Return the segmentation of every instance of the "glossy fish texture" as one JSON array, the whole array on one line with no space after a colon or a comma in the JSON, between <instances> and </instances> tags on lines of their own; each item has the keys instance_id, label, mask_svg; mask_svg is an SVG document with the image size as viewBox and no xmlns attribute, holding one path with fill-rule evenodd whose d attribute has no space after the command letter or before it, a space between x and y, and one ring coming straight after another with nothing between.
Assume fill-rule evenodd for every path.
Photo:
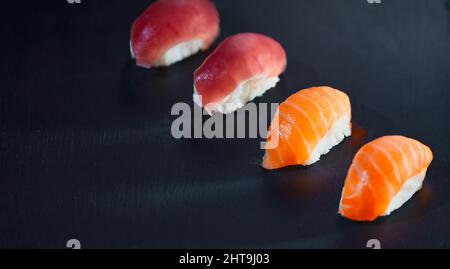
<instances>
[{"instance_id":1,"label":"glossy fish texture","mask_svg":"<svg viewBox=\"0 0 450 269\"><path fill-rule=\"evenodd\" d=\"M219 103L236 89L240 83L255 77L276 77L282 73L286 67L286 53L280 44L272 38L260 34L252 33L241 33L227 38L211 53L198 69L194 73L194 86L197 94L201 96L201 105L204 106L211 103Z\"/></svg>"},{"instance_id":2,"label":"glossy fish texture","mask_svg":"<svg viewBox=\"0 0 450 269\"><path fill-rule=\"evenodd\" d=\"M273 139L278 138L277 146L270 148L266 147L265 155L262 164L265 169L275 169L293 165L309 165L317 161L320 156L327 153L332 147L341 142L344 137L350 135L351 131L351 108L350 101L347 95L341 91L328 87L325 86L321 87L315 87L301 90L287 98L279 107L270 126L267 143L272 144ZM343 130L335 132L337 122ZM322 148L323 143L327 144L326 148Z\"/></svg>"},{"instance_id":3,"label":"glossy fish texture","mask_svg":"<svg viewBox=\"0 0 450 269\"><path fill-rule=\"evenodd\" d=\"M217 11L212 3L208 0L159 0L150 5L134 22L131 29L131 33L130 44L132 53L136 59L136 65L149 68L155 65L166 51L180 43L197 39L203 42L202 50L208 49L219 33L219 17Z\"/></svg>"},{"instance_id":4,"label":"glossy fish texture","mask_svg":"<svg viewBox=\"0 0 450 269\"><path fill-rule=\"evenodd\" d=\"M386 212L391 207L391 202L400 198L401 202L393 210L399 207L411 197L414 192L420 189L428 167L433 159L433 155L429 147L416 140L402 136L385 136L374 140L365 145L357 152L349 169L345 182L339 207L339 214L347 218L358 221L372 221L378 217L386 214ZM417 187L406 196L400 192L408 192L408 185L410 180L417 180Z\"/></svg>"}]
</instances>

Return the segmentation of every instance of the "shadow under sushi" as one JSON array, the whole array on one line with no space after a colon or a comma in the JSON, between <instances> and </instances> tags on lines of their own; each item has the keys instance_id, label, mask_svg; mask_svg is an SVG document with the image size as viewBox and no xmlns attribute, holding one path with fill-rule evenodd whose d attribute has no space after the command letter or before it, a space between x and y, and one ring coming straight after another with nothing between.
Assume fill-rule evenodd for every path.
<instances>
[{"instance_id":1,"label":"shadow under sushi","mask_svg":"<svg viewBox=\"0 0 450 269\"><path fill-rule=\"evenodd\" d=\"M347 171L357 151L366 143L391 131L394 125L392 121L373 110L356 102L352 102L352 112L354 116L352 122L352 135L345 139L328 153L321 157L320 161L310 166L291 166L273 171L266 171L261 168L260 176L265 181L268 199L286 214L286 218L297 224L302 225L303 229L287 241L280 240L280 244L295 247L296 242L304 247L301 242L315 236L329 234L330 247L334 247L336 242L340 246L339 238L345 238L353 224L339 216L337 212L343 185Z\"/></svg>"},{"instance_id":2,"label":"shadow under sushi","mask_svg":"<svg viewBox=\"0 0 450 269\"><path fill-rule=\"evenodd\" d=\"M337 223L340 230L343 235L336 241L336 245L340 247L364 247L363 244L369 239L373 238L378 239L381 243L383 248L409 248L411 242L420 242L421 238L425 238L432 227L425 227L421 224L424 218L440 218L442 217L439 211L440 208L449 207L450 201L443 204L437 202L448 196L449 189L444 182L450 180L450 163L439 160L434 160L428 170L422 189L418 192L400 208L391 213L389 216L380 217L372 222L357 222L340 217ZM440 181L431 181L426 178L440 178ZM389 245L384 245L383 242L389 242ZM421 247L428 247L426 244Z\"/></svg>"},{"instance_id":3,"label":"shadow under sushi","mask_svg":"<svg viewBox=\"0 0 450 269\"><path fill-rule=\"evenodd\" d=\"M158 117L162 115L166 116L170 115L171 107L178 102L182 102L190 104L194 102L192 101L193 87L193 80L192 75L195 69L202 63L208 52L206 51L192 56L168 67L161 67L146 69L135 65L134 60L130 60L123 68L121 81L120 94L121 102L126 105L143 110L143 112L148 112L147 117Z\"/></svg>"},{"instance_id":4,"label":"shadow under sushi","mask_svg":"<svg viewBox=\"0 0 450 269\"><path fill-rule=\"evenodd\" d=\"M450 201L447 200L446 204L438 203L435 201L441 201L446 199L439 199L439 197L447 197L450 190L450 188L446 187L445 182L450 180L450 163L442 160L433 160L430 165L427 171L427 174L423 183L423 187L408 201L398 210L400 221L408 221L412 219L420 218L438 209L443 206L449 205ZM432 178L435 180L428 180ZM392 215L396 213L395 210Z\"/></svg>"},{"instance_id":5,"label":"shadow under sushi","mask_svg":"<svg viewBox=\"0 0 450 269\"><path fill-rule=\"evenodd\" d=\"M270 109L271 103L275 103L283 98L286 86L282 77L280 82L273 88L266 92L264 96L256 98L251 104L256 105L258 119L255 123L253 117L249 118L249 113L239 114L245 111L244 107L237 111L225 115L218 113L213 116L203 115L200 125L203 129L205 123L214 117L221 118L222 126L220 126L220 138L206 138L204 133L199 134L201 137L195 138L195 131L191 130L191 138L178 140L180 147L184 152L197 160L196 166L201 166L213 164L223 166L224 169L234 167L240 170L248 170L261 169L261 163L264 152L261 148L261 143L264 139L261 130L267 130L271 121ZM249 131L254 123L256 125L257 135ZM191 125L194 129L196 120L194 117L193 112L191 116ZM261 122L262 112L266 112L266 122ZM199 109L191 100L189 104L192 109ZM267 111L260 109L260 104L266 104ZM239 128L245 128L244 130Z\"/></svg>"},{"instance_id":6,"label":"shadow under sushi","mask_svg":"<svg viewBox=\"0 0 450 269\"><path fill-rule=\"evenodd\" d=\"M367 139L367 130L353 123L352 132L352 136L344 139L340 144L336 146L328 153L322 156L318 162L308 166L294 165L275 170L264 171L263 175L268 185L268 190L275 190L274 194L278 195L282 199L286 199L285 192L278 193L279 190L287 190L294 193L294 197L301 197L316 196L318 191L323 187L323 183L329 185L331 182L343 184L346 173L354 155L360 147L366 143Z\"/></svg>"},{"instance_id":7,"label":"shadow under sushi","mask_svg":"<svg viewBox=\"0 0 450 269\"><path fill-rule=\"evenodd\" d=\"M306 167L298 166L287 167L276 171L266 171L260 165L264 150L260 150L259 139L209 139L205 138L177 139L170 136L170 122L175 119L170 113L171 107L178 102L187 103L192 109L192 86L192 73L181 72L187 69L193 69L201 63L202 56L195 56L169 68L144 69L136 67L131 61L124 67L120 97L123 104L135 113L136 117L144 118L150 124L163 120L163 130L159 139L161 144L170 143L171 155L176 156L175 160L183 160L177 167L164 174L166 178L150 183L163 186L177 184L182 186L182 194L189 196L207 181L210 188L208 197L196 197L208 204L213 205L220 202L220 198L229 202L244 199L255 199L246 208L230 210L232 205L220 204L221 208L208 223L212 225L208 230L216 232L215 238L225 246L232 243L242 246L263 245L267 242L286 243L299 241L307 242L308 238L324 234L339 234L338 238L344 238L352 235L352 228L354 224L337 215L339 200L346 173L356 151L364 144L375 138L390 132L393 126L393 122L375 111L354 101L352 102L353 120L353 134L338 145L314 165ZM280 102L288 92L286 81L282 78L276 88L269 91L254 102ZM264 226L252 228L246 238L235 236L231 233L220 233L221 229L245 226L250 219L258 219L264 222ZM267 235L267 231L272 227L281 227L286 228ZM257 191L260 187L264 190L262 198ZM231 187L237 190L228 194L227 189ZM182 205L182 198L172 198ZM229 218L231 213L239 222ZM180 179L178 175L183 175L186 179ZM204 116L203 122L210 117ZM293 229L298 232L292 234ZM234 194L229 197L224 195ZM191 229L196 229L194 224Z\"/></svg>"}]
</instances>

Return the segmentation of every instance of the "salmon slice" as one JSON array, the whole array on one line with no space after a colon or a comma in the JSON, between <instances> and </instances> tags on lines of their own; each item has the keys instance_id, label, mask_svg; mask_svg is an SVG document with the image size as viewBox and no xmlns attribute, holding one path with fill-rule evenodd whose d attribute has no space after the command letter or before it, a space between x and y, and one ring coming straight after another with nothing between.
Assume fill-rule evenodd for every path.
<instances>
[{"instance_id":1,"label":"salmon slice","mask_svg":"<svg viewBox=\"0 0 450 269\"><path fill-rule=\"evenodd\" d=\"M352 220L361 221L372 221L380 216L388 215L393 211L402 206L416 191L420 190L428 167L432 160L433 156L430 148L416 140L401 136L384 136L368 143L361 148L356 154L350 167L344 185L339 208L339 214Z\"/></svg>"},{"instance_id":2,"label":"salmon slice","mask_svg":"<svg viewBox=\"0 0 450 269\"><path fill-rule=\"evenodd\" d=\"M338 144L347 136L351 136L351 108L348 96L344 93L338 90L328 87L314 87L307 89L301 90L287 98L284 102L280 104L268 132L267 145L272 144L279 144L276 146L266 147L265 155L262 164L265 169L275 169L291 165L309 165L318 161L321 155L326 154L333 147ZM274 139L278 139L278 143L274 143Z\"/></svg>"},{"instance_id":3,"label":"salmon slice","mask_svg":"<svg viewBox=\"0 0 450 269\"><path fill-rule=\"evenodd\" d=\"M204 108L211 114L216 112L229 113L238 109L254 98L263 95L265 91L275 86L279 80L278 76L286 69L286 55L284 50L278 42L271 38L260 34L252 33L240 33L227 38L209 55L198 69L193 73L194 83L194 93L193 98L195 103Z\"/></svg>"},{"instance_id":4,"label":"salmon slice","mask_svg":"<svg viewBox=\"0 0 450 269\"><path fill-rule=\"evenodd\" d=\"M130 46L132 57L136 59L136 65L148 68L155 66L168 66L189 56L201 50L206 50L213 42L219 33L219 17L217 11L212 3L208 0L160 0L151 4L134 22L131 29Z\"/></svg>"}]
</instances>

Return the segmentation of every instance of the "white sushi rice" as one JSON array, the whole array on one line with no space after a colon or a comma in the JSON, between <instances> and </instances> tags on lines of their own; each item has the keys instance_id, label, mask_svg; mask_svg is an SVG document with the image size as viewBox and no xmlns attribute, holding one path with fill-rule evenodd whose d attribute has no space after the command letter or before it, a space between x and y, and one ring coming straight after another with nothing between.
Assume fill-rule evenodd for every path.
<instances>
[{"instance_id":1,"label":"white sushi rice","mask_svg":"<svg viewBox=\"0 0 450 269\"><path fill-rule=\"evenodd\" d=\"M306 161L304 165L310 165L318 161L321 155L327 154L330 150L332 148L338 144L346 137L351 136L351 123L350 125L351 115L349 114L345 114L335 121L332 127L324 137L320 141L315 147L310 156Z\"/></svg>"},{"instance_id":2,"label":"white sushi rice","mask_svg":"<svg viewBox=\"0 0 450 269\"><path fill-rule=\"evenodd\" d=\"M422 184L426 174L426 168L425 170L418 174L410 178L405 182L400 190L392 199L388 206L386 210L382 215L383 216L389 215L391 212L399 208L407 201L412 197L414 193L415 193L422 188Z\"/></svg>"},{"instance_id":3,"label":"white sushi rice","mask_svg":"<svg viewBox=\"0 0 450 269\"><path fill-rule=\"evenodd\" d=\"M415 193L421 189L426 174L427 168L425 170L418 174L410 178L404 183L402 187L397 193L391 200L386 210L381 216L386 216L391 214L391 213L399 208L412 197ZM344 191L342 193L339 205L339 212L342 212L342 202Z\"/></svg>"},{"instance_id":4,"label":"white sushi rice","mask_svg":"<svg viewBox=\"0 0 450 269\"><path fill-rule=\"evenodd\" d=\"M243 82L242 82L228 95L221 101L217 103L206 104L204 107L207 112L211 115L217 112L225 114L233 112L244 106L248 102L252 100L257 97L261 96L268 90L274 87L279 82L279 77L256 76ZM196 104L202 107L202 104L196 88L194 84L194 92L193 99Z\"/></svg>"},{"instance_id":5,"label":"white sushi rice","mask_svg":"<svg viewBox=\"0 0 450 269\"><path fill-rule=\"evenodd\" d=\"M160 66L169 66L186 58L193 55L200 51L203 46L203 41L199 39L192 39L192 40L180 43L167 50L163 55L153 66L157 67ZM135 57L130 40L130 49L131 56L134 60Z\"/></svg>"},{"instance_id":6,"label":"white sushi rice","mask_svg":"<svg viewBox=\"0 0 450 269\"><path fill-rule=\"evenodd\" d=\"M180 61L200 51L203 46L203 41L199 39L192 39L192 40L184 42L178 44L166 51L166 52L157 62L154 66L168 66L175 63Z\"/></svg>"}]
</instances>

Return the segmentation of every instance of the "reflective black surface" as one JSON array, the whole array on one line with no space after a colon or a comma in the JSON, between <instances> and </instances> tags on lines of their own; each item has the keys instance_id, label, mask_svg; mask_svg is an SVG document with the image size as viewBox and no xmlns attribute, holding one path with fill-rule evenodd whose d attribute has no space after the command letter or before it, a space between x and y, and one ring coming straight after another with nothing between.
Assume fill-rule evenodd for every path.
<instances>
[{"instance_id":1,"label":"reflective black surface","mask_svg":"<svg viewBox=\"0 0 450 269\"><path fill-rule=\"evenodd\" d=\"M2 4L0 85L0 247L64 248L69 238L79 239L83 248L217 248L269 247L280 248L364 248L370 238L380 239L383 248L450 247L450 62L450 3L443 0L383 0L381 4L369 4L364 0L335 1L331 0L298 1L224 0L215 1L221 16L221 40L231 34L248 31L264 33L278 39L287 51L288 68L279 85L255 102L280 102L297 90L316 85L330 85L348 93L353 104L354 134L311 167L292 167L276 171L265 171L259 165L262 155L258 139L212 140L175 140L169 131L174 117L170 115L172 104L185 101L192 106L192 73L210 51L199 54L169 68L146 70L134 66L129 55L129 28L134 18L148 5L150 1L84 1L77 5L62 1L12 1ZM385 134L401 134L420 140L432 148L434 155L423 189L399 210L372 223L355 223L339 217L336 213L345 174L354 154L362 144Z\"/></svg>"}]
</instances>

